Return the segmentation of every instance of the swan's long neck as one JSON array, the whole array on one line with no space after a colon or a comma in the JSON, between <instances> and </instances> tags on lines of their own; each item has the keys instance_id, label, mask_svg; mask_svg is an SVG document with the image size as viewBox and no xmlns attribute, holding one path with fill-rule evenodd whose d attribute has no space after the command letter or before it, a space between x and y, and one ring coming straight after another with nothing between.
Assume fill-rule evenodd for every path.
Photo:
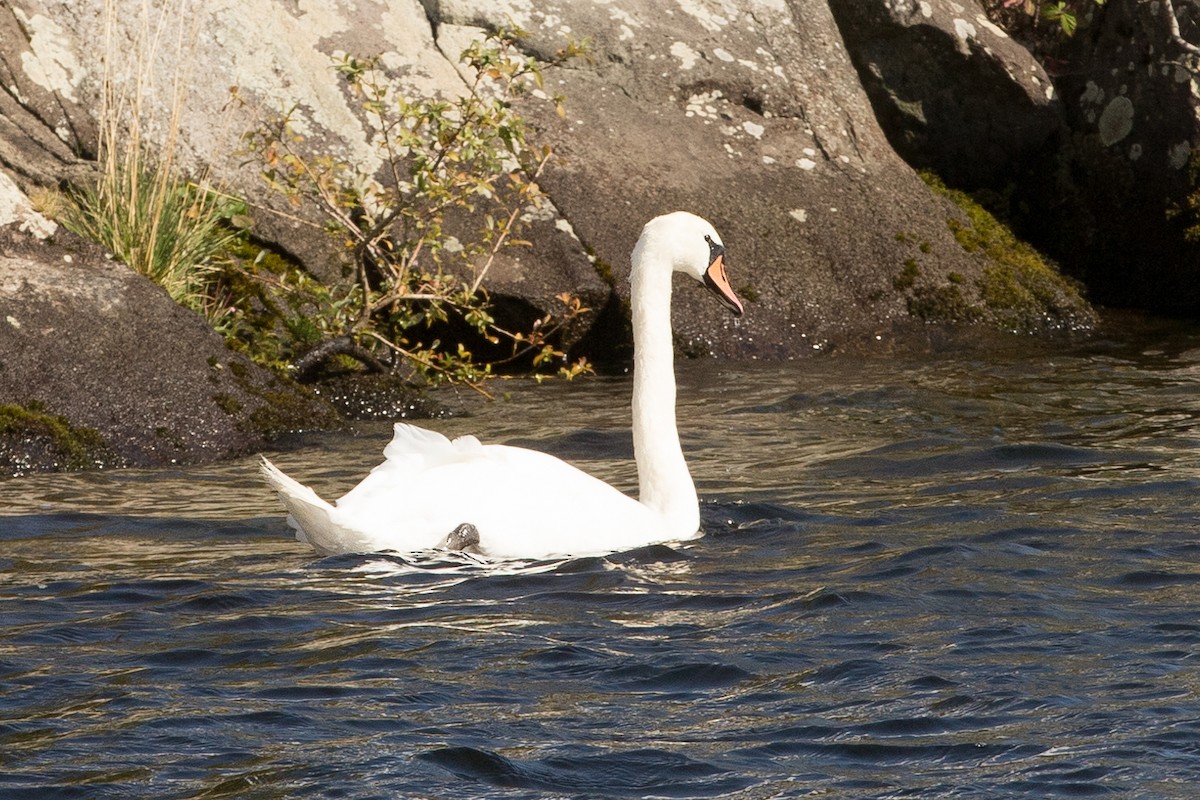
<instances>
[{"instance_id":1,"label":"swan's long neck","mask_svg":"<svg viewBox=\"0 0 1200 800\"><path fill-rule=\"evenodd\" d=\"M633 414L632 423L636 463L638 468L640 502L662 514L674 535L691 537L699 528L698 498L680 444L676 421L676 392L672 330L670 318L672 268L669 263L651 263L666 256L648 247L635 251L631 275L631 295L634 348Z\"/></svg>"}]
</instances>

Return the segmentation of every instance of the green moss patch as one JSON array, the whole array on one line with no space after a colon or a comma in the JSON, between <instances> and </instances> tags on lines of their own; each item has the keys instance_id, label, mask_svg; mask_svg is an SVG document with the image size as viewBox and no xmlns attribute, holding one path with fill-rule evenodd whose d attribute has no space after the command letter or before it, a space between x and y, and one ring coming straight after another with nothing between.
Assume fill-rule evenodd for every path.
<instances>
[{"instance_id":1,"label":"green moss patch","mask_svg":"<svg viewBox=\"0 0 1200 800\"><path fill-rule=\"evenodd\" d=\"M913 288L920 274L920 270L916 260L912 258L905 259L902 271L893 278L893 287L898 291L906 291Z\"/></svg>"},{"instance_id":2,"label":"green moss patch","mask_svg":"<svg viewBox=\"0 0 1200 800\"><path fill-rule=\"evenodd\" d=\"M1073 284L1035 250L1015 237L1007 227L964 192L948 188L932 173L924 172L920 175L935 193L948 199L962 211L963 218L949 218L946 225L965 252L980 254L988 262L977 282L979 308L977 318L993 320L998 326L1021 332L1035 332L1051 328L1079 329L1094 325L1094 313ZM944 292L941 300L948 301L948 309L956 314L951 320L962 319L960 305L952 296L955 292ZM943 288L957 291L965 279L956 272L957 280L951 279L951 285Z\"/></svg>"},{"instance_id":3,"label":"green moss patch","mask_svg":"<svg viewBox=\"0 0 1200 800\"><path fill-rule=\"evenodd\" d=\"M93 429L74 426L64 417L48 413L38 402L25 405L7 404L0 405L0 467L11 475L40 470L76 470L114 464L115 460L101 435Z\"/></svg>"},{"instance_id":4,"label":"green moss patch","mask_svg":"<svg viewBox=\"0 0 1200 800\"><path fill-rule=\"evenodd\" d=\"M983 312L979 307L966 299L958 285L951 284L946 286L922 287L915 288L908 300L908 310L911 315L925 321L962 323L977 322L983 318Z\"/></svg>"}]
</instances>

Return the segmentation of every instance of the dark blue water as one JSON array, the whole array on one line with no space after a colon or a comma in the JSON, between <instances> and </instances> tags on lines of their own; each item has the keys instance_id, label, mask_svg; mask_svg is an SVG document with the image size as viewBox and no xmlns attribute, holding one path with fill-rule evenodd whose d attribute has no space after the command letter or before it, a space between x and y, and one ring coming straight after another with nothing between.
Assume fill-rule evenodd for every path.
<instances>
[{"instance_id":1,"label":"dark blue water","mask_svg":"<svg viewBox=\"0 0 1200 800\"><path fill-rule=\"evenodd\" d=\"M1200 775L1200 331L1162 331L1080 345L1066 353L798 363L753 367L693 363L683 369L681 424L701 494L706 537L684 547L492 569L450 560L411 562L392 556L318 558L290 539L273 497L257 483L252 460L203 469L37 477L0 483L0 798L322 798L769 797L902 798L1197 797ZM433 423L450 434L474 430L493 440L537 443L628 487L627 382L597 379L569 385L499 387L513 399L475 408L475 417ZM387 431L375 426L354 437L313 437L277 462L331 496L350 486L379 456Z\"/></svg>"}]
</instances>

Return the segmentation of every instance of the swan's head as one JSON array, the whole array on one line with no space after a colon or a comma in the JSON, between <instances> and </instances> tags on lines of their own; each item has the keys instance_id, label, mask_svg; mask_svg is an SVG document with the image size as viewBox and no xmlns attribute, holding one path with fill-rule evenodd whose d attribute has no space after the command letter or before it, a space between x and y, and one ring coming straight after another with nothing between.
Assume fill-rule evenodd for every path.
<instances>
[{"instance_id":1,"label":"swan's head","mask_svg":"<svg viewBox=\"0 0 1200 800\"><path fill-rule=\"evenodd\" d=\"M742 303L730 286L724 261L725 249L719 235L710 223L697 215L680 211L658 216L646 224L634 250L632 260L636 267L649 257L669 262L673 270L687 274L703 283L738 317L744 312Z\"/></svg>"}]
</instances>

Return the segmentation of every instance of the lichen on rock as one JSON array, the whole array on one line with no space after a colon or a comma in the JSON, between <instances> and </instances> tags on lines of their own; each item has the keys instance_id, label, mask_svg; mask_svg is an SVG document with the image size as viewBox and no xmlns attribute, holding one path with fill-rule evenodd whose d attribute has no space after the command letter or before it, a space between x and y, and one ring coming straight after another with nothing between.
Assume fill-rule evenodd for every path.
<instances>
[{"instance_id":1,"label":"lichen on rock","mask_svg":"<svg viewBox=\"0 0 1200 800\"><path fill-rule=\"evenodd\" d=\"M1127 96L1118 96L1111 99L1101 114L1097 124L1098 133L1102 144L1108 146L1115 144L1128 136L1132 130L1134 119L1134 104Z\"/></svg>"}]
</instances>

